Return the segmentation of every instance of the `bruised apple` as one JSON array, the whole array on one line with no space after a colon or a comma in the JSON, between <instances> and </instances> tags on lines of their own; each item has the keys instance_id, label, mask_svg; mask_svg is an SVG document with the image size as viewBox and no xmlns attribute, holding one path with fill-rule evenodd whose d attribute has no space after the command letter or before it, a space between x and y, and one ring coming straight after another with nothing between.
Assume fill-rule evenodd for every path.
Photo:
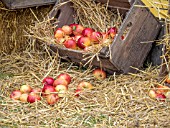
<instances>
[{"instance_id":1,"label":"bruised apple","mask_svg":"<svg viewBox=\"0 0 170 128\"><path fill-rule=\"evenodd\" d=\"M54 104L59 100L59 96L56 94L49 94L46 98L46 100L49 105L53 105Z\"/></svg>"},{"instance_id":2,"label":"bruised apple","mask_svg":"<svg viewBox=\"0 0 170 128\"><path fill-rule=\"evenodd\" d=\"M81 90L84 89L93 89L94 88L92 84L88 82L83 81L79 83L77 87L77 89Z\"/></svg>"}]
</instances>

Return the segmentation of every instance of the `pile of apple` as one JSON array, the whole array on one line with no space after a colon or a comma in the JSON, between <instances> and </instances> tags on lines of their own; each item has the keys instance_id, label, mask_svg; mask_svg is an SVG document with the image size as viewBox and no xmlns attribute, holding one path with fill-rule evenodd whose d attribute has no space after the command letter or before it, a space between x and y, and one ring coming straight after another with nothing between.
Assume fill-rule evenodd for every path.
<instances>
[{"instance_id":1,"label":"pile of apple","mask_svg":"<svg viewBox=\"0 0 170 128\"><path fill-rule=\"evenodd\" d=\"M112 43L112 42L114 38L117 33L117 28L115 27L109 28L107 32L103 32L95 31L93 28L85 27L79 24L71 24L69 25L65 25L60 28L57 28L55 31L54 36L57 44L60 44L66 47L66 48L73 49L81 49L85 51L88 51L88 48L92 46L94 46L98 44L106 43L107 42Z\"/></svg>"},{"instance_id":2,"label":"pile of apple","mask_svg":"<svg viewBox=\"0 0 170 128\"><path fill-rule=\"evenodd\" d=\"M22 85L19 90L16 90L11 93L10 98L14 99L15 100L19 100L23 102L33 103L44 98L49 105L52 105L56 103L60 98L65 97L66 97L68 91L69 85L70 84L72 79L70 75L67 73L62 73L58 75L56 79L53 78L48 76L49 77L44 78L42 82L43 86L42 88L33 88L29 85ZM84 91L85 89L89 89L90 90L94 88L92 84L88 82L84 81L81 81L77 86L76 90L75 88L74 96L78 97L80 93ZM104 79L106 78L106 74L104 70L100 69L95 69L93 72L94 77L100 80Z\"/></svg>"},{"instance_id":3,"label":"pile of apple","mask_svg":"<svg viewBox=\"0 0 170 128\"><path fill-rule=\"evenodd\" d=\"M156 99L160 101L165 101L166 99L170 99L170 88L168 86L160 84L158 84L155 86L156 87L150 90L149 91L149 95L152 99ZM165 80L166 85L167 84L170 84L170 76L169 78L170 75L168 75Z\"/></svg>"}]
</instances>

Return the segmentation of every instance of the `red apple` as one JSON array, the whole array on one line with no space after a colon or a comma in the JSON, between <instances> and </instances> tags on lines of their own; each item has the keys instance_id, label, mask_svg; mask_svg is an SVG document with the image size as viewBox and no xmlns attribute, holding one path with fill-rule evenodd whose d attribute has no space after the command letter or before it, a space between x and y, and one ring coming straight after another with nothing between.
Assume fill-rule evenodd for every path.
<instances>
[{"instance_id":1,"label":"red apple","mask_svg":"<svg viewBox=\"0 0 170 128\"><path fill-rule=\"evenodd\" d=\"M32 89L30 85L23 85L20 87L20 91L23 93L27 93L31 92L31 88Z\"/></svg>"},{"instance_id":2,"label":"red apple","mask_svg":"<svg viewBox=\"0 0 170 128\"><path fill-rule=\"evenodd\" d=\"M64 30L63 32L62 28L57 28L54 34L55 38L63 38L64 36Z\"/></svg>"},{"instance_id":3,"label":"red apple","mask_svg":"<svg viewBox=\"0 0 170 128\"><path fill-rule=\"evenodd\" d=\"M79 95L82 91L82 89L76 89L75 92L74 96L75 95L77 97L81 96Z\"/></svg>"},{"instance_id":4,"label":"red apple","mask_svg":"<svg viewBox=\"0 0 170 128\"><path fill-rule=\"evenodd\" d=\"M53 78L48 76L49 77L45 77L42 82L43 84L47 84L52 86L54 81L54 79Z\"/></svg>"},{"instance_id":5,"label":"red apple","mask_svg":"<svg viewBox=\"0 0 170 128\"><path fill-rule=\"evenodd\" d=\"M58 75L57 78L57 79L61 79L59 78L64 79L68 82L69 85L71 81L71 76L67 73L62 73Z\"/></svg>"},{"instance_id":6,"label":"red apple","mask_svg":"<svg viewBox=\"0 0 170 128\"><path fill-rule=\"evenodd\" d=\"M117 33L117 28L115 27L110 28L108 31L108 33L113 39Z\"/></svg>"},{"instance_id":7,"label":"red apple","mask_svg":"<svg viewBox=\"0 0 170 128\"><path fill-rule=\"evenodd\" d=\"M58 92L58 96L61 97L65 97L65 95L68 89L67 88L65 85L57 85L55 88L56 92Z\"/></svg>"},{"instance_id":8,"label":"red apple","mask_svg":"<svg viewBox=\"0 0 170 128\"><path fill-rule=\"evenodd\" d=\"M46 100L49 105L52 105L56 103L59 99L58 95L56 94L49 94L48 96L47 94Z\"/></svg>"},{"instance_id":9,"label":"red apple","mask_svg":"<svg viewBox=\"0 0 170 128\"><path fill-rule=\"evenodd\" d=\"M77 44L75 40L71 39L66 40L64 43L63 43L66 48L72 49L76 49L77 48Z\"/></svg>"},{"instance_id":10,"label":"red apple","mask_svg":"<svg viewBox=\"0 0 170 128\"><path fill-rule=\"evenodd\" d=\"M10 98L15 100L19 100L19 99L21 95L22 94L20 90L16 90L14 91L10 94Z\"/></svg>"},{"instance_id":11,"label":"red apple","mask_svg":"<svg viewBox=\"0 0 170 128\"><path fill-rule=\"evenodd\" d=\"M23 93L20 97L20 101L23 102L27 102L28 94L29 93Z\"/></svg>"},{"instance_id":12,"label":"red apple","mask_svg":"<svg viewBox=\"0 0 170 128\"><path fill-rule=\"evenodd\" d=\"M150 98L155 99L156 99L157 93L155 90L149 90L149 93L148 94Z\"/></svg>"},{"instance_id":13,"label":"red apple","mask_svg":"<svg viewBox=\"0 0 170 128\"><path fill-rule=\"evenodd\" d=\"M89 39L94 31L92 28L86 28L82 31L82 35L85 36L89 37Z\"/></svg>"},{"instance_id":14,"label":"red apple","mask_svg":"<svg viewBox=\"0 0 170 128\"><path fill-rule=\"evenodd\" d=\"M43 93L42 94L43 96L47 96L47 95L55 92L55 87L47 85L43 87L42 91Z\"/></svg>"},{"instance_id":15,"label":"red apple","mask_svg":"<svg viewBox=\"0 0 170 128\"><path fill-rule=\"evenodd\" d=\"M90 46L91 44L90 38L88 37L82 37L84 36L81 37L78 39L77 44L79 48L84 49L86 47Z\"/></svg>"},{"instance_id":16,"label":"red apple","mask_svg":"<svg viewBox=\"0 0 170 128\"><path fill-rule=\"evenodd\" d=\"M166 97L164 94L157 94L156 97L157 100L161 101L165 101Z\"/></svg>"},{"instance_id":17,"label":"red apple","mask_svg":"<svg viewBox=\"0 0 170 128\"><path fill-rule=\"evenodd\" d=\"M69 25L66 25L62 26L62 29L66 35L71 35L72 33L72 29Z\"/></svg>"},{"instance_id":18,"label":"red apple","mask_svg":"<svg viewBox=\"0 0 170 128\"><path fill-rule=\"evenodd\" d=\"M65 85L68 89L68 83L66 79L60 78L58 78L54 81L53 86L56 87L58 85Z\"/></svg>"},{"instance_id":19,"label":"red apple","mask_svg":"<svg viewBox=\"0 0 170 128\"><path fill-rule=\"evenodd\" d=\"M30 91L37 94L40 94L42 91L42 89L40 88L34 88Z\"/></svg>"},{"instance_id":20,"label":"red apple","mask_svg":"<svg viewBox=\"0 0 170 128\"><path fill-rule=\"evenodd\" d=\"M92 72L93 76L99 80L104 80L106 77L106 72L103 70L98 68L96 69Z\"/></svg>"},{"instance_id":21,"label":"red apple","mask_svg":"<svg viewBox=\"0 0 170 128\"><path fill-rule=\"evenodd\" d=\"M41 97L37 94L33 92L32 92L28 95L27 100L29 103L34 103L36 101L41 100Z\"/></svg>"},{"instance_id":22,"label":"red apple","mask_svg":"<svg viewBox=\"0 0 170 128\"><path fill-rule=\"evenodd\" d=\"M170 88L166 86L164 86L159 84L159 85L156 86L157 90L156 92L159 93L164 93L168 92L169 89L170 91Z\"/></svg>"},{"instance_id":23,"label":"red apple","mask_svg":"<svg viewBox=\"0 0 170 128\"><path fill-rule=\"evenodd\" d=\"M85 29L84 28L82 25L78 24L76 26L75 24L72 28L74 36L75 35L79 35L83 33L81 32Z\"/></svg>"},{"instance_id":24,"label":"red apple","mask_svg":"<svg viewBox=\"0 0 170 128\"><path fill-rule=\"evenodd\" d=\"M76 28L76 27L78 24L77 24L74 23L69 25L72 29L73 32Z\"/></svg>"},{"instance_id":25,"label":"red apple","mask_svg":"<svg viewBox=\"0 0 170 128\"><path fill-rule=\"evenodd\" d=\"M77 89L81 89L79 90L86 89L93 89L94 88L92 84L88 82L83 81L78 84Z\"/></svg>"},{"instance_id":26,"label":"red apple","mask_svg":"<svg viewBox=\"0 0 170 128\"><path fill-rule=\"evenodd\" d=\"M90 37L91 41L94 43L99 43L99 42L102 38L102 34L99 32L93 32Z\"/></svg>"}]
</instances>

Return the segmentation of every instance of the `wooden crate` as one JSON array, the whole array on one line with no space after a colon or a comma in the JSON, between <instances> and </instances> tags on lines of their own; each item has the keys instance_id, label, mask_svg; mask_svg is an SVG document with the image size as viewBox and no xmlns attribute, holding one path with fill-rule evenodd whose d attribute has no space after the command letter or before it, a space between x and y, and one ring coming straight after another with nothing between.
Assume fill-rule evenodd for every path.
<instances>
[{"instance_id":1,"label":"wooden crate","mask_svg":"<svg viewBox=\"0 0 170 128\"><path fill-rule=\"evenodd\" d=\"M2 0L2 1L7 8L12 9L26 8L29 7L40 6L44 5L55 4L57 0Z\"/></svg>"},{"instance_id":2,"label":"wooden crate","mask_svg":"<svg viewBox=\"0 0 170 128\"><path fill-rule=\"evenodd\" d=\"M115 72L120 73L125 73L125 74L129 72L134 73L138 71L131 67L141 68L150 50L151 50L152 42L147 42L149 41L153 41L157 36L160 30L161 26L158 20L154 17L150 11L146 8L137 7L136 5L143 5L143 4L140 0L136 0L132 5L129 10L119 30L117 35L111 45L111 50L108 49L110 48L105 47L102 49L99 55L100 61L96 58L93 60L92 65L95 66L100 66L105 70L112 74L113 73ZM75 20L72 16L74 12L73 8L70 7L72 3L68 3L68 4L60 7L59 9L55 10L55 9L50 12L49 16L58 18L60 22L58 27L60 27L66 24L70 24ZM79 63L84 64L88 61L84 60L83 52L82 51L72 50L64 48L60 48L54 45L50 45L50 47L54 52L58 51L60 56L68 60ZM125 36L124 40L120 39L123 34ZM104 0L97 0L100 2L104 2ZM123 1L130 2L127 0L121 0ZM113 3L109 3L112 5L113 7ZM65 12L69 12L68 14ZM126 35L125 33L126 30Z\"/></svg>"}]
</instances>

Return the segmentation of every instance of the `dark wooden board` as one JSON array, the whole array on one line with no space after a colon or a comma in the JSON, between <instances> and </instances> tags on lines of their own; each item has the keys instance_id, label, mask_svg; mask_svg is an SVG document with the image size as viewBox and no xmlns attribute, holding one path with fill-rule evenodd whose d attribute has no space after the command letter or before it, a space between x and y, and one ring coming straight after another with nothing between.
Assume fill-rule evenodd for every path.
<instances>
[{"instance_id":1,"label":"dark wooden board","mask_svg":"<svg viewBox=\"0 0 170 128\"><path fill-rule=\"evenodd\" d=\"M47 5L54 4L58 1L56 0L2 0L2 1L5 5L7 8L11 9L15 9L24 8L38 6Z\"/></svg>"},{"instance_id":2,"label":"dark wooden board","mask_svg":"<svg viewBox=\"0 0 170 128\"><path fill-rule=\"evenodd\" d=\"M50 45L50 49L54 52L58 53L60 57L68 61L74 62L82 65L86 64L89 59L86 60L84 59L88 57L92 54L88 53L90 54L84 54L82 51L78 50L74 50L65 48L57 47L56 45L52 44ZM123 72L121 70L117 70L117 68L110 62L108 57L105 57L101 55L99 55L99 59L100 61L95 57L92 62L88 64L87 66L89 66L89 64L93 65L95 67L101 67L106 71L111 74L115 73L119 74Z\"/></svg>"},{"instance_id":3,"label":"dark wooden board","mask_svg":"<svg viewBox=\"0 0 170 128\"><path fill-rule=\"evenodd\" d=\"M125 73L131 72L136 73L137 71L130 66L134 67L139 68L143 66L143 63L151 48L152 44L151 42L149 43L143 43L141 42L153 41L156 37L158 34L160 29L160 25L159 23L153 15L145 8L136 7L135 5L143 5L141 1L137 0L132 7L128 13L120 28L120 29L115 39L111 45L111 62L115 65L117 69L121 69ZM128 32L126 35L124 40L121 39L121 37L126 29L127 29L127 25L129 28Z\"/></svg>"},{"instance_id":4,"label":"dark wooden board","mask_svg":"<svg viewBox=\"0 0 170 128\"><path fill-rule=\"evenodd\" d=\"M57 8L56 8L59 2L58 3L57 1L53 9L50 11L49 16L50 19L55 19L54 20L57 18L59 22L59 23L56 24L58 28L59 27L62 27L64 25L69 24L74 22L74 16L73 18L74 14L74 9L72 7L72 3L70 2L68 2L67 1L69 0L62 0L62 1L60 0L60 2L66 2L67 3ZM50 21L53 22L52 20Z\"/></svg>"}]
</instances>

